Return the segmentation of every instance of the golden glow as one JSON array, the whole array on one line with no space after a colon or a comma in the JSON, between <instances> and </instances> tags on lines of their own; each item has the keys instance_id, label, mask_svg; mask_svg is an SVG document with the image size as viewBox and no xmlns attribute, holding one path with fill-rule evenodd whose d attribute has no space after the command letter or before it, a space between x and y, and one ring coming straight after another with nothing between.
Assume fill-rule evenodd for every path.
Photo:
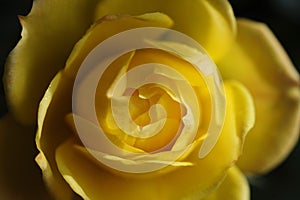
<instances>
[{"instance_id":1,"label":"golden glow","mask_svg":"<svg viewBox=\"0 0 300 200\"><path fill-rule=\"evenodd\" d=\"M158 129L157 133L150 137L145 138L139 137L134 137L125 133L124 131L120 129L116 123L112 112L110 95L112 86L116 84L113 80L118 79L127 72L141 65L148 63L159 63L169 66L183 75L190 85L192 85L198 101L200 109L200 116L195 116L200 118L200 124L192 124L199 127L196 139L207 132L211 116L211 112L210 95L202 76L193 65L182 59L168 53L155 49L144 49L128 53L120 57L111 64L103 74L98 85L95 100L95 105L99 123L108 137L117 144L127 143L123 147L129 145L142 151L151 152L161 150L165 147L169 151L179 135L183 125L182 118L186 114L187 110L180 97L178 97L167 88L159 84L148 84L144 85L139 88L126 89L135 91L127 91L132 93L129 102L129 112L132 119L139 126L144 128L148 127L153 128L155 124L161 122L161 117L151 122L151 108L158 104L166 111L166 117L161 130ZM175 85L180 83L173 79Z\"/></svg>"}]
</instances>

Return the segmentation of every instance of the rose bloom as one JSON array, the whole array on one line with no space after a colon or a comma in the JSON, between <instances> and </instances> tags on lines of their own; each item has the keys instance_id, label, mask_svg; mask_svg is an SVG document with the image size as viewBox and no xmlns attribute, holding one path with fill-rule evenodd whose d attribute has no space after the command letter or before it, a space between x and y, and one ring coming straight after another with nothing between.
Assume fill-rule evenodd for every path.
<instances>
[{"instance_id":1,"label":"rose bloom","mask_svg":"<svg viewBox=\"0 0 300 200\"><path fill-rule=\"evenodd\" d=\"M172 0L84 0L35 0L29 16L19 17L23 28L22 38L7 59L4 76L5 91L9 113L0 120L1 155L0 192L1 199L73 199L77 198L90 199L216 199L245 200L251 198L246 176L258 175L269 172L286 158L297 142L299 134L300 104L299 75L284 50L266 25L245 19L236 19L229 3L224 0L203 1L189 0L182 1ZM80 104L81 112L76 113L72 108L74 97L73 91L78 71L85 60L95 47L116 34L142 27L158 27L176 30L192 38L202 46L220 71L224 84L224 117L217 141L203 157L199 156L199 150L208 136L210 122L215 111L207 84L202 75L186 60L169 52L156 49L141 49L132 51L122 55L112 62L100 78L95 94L95 109L97 120L106 137L126 155L122 157L107 146L98 146L99 142L90 140L86 144L79 135L86 134L93 138L92 131L98 127L91 121L89 109ZM111 89L118 86L117 79L136 67L148 63L159 63L169 66L182 74L195 92L195 98L200 108L197 118L199 122L195 123L192 118L181 119L192 111L186 108L183 101L166 88L153 83L137 88L131 93L128 101L129 113L135 123L142 127L147 126L154 130L156 124L151 121L151 106L158 104L165 108L166 116L164 126L157 135L144 138L126 134L119 124L126 126L126 122L117 123L110 101L116 101L117 109L122 111L121 100L114 100ZM167 165L161 169L137 173L119 170L96 160L95 155L107 162L133 169L146 165ZM197 131L186 152L184 148L188 137L176 135L178 130L183 130L182 125ZM33 152L35 132L38 152L35 160L41 170L47 191L39 180L35 162L29 158ZM189 52L191 48L173 44L158 43L157 45L178 48L184 52ZM164 78L169 78L179 89L181 85L173 74L162 73ZM86 133L78 132L75 120L84 125ZM19 170L26 171L33 180L24 180ZM15 170L14 177L7 177L7 170ZM26 143L26 149L15 149L22 143ZM87 71L81 81L90 76L92 72ZM183 153L172 162L173 156L179 152ZM11 150L16 157L10 156L6 149ZM179 94L184 96L187 92L181 89ZM136 155L132 159L127 155ZM111 49L118 48L118 44Z\"/></svg>"}]
</instances>

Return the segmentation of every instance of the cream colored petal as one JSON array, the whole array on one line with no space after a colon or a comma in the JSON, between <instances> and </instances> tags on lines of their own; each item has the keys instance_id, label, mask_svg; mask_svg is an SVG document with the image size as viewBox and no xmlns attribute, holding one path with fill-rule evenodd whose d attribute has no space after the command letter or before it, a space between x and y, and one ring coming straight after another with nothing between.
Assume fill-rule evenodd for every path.
<instances>
[{"instance_id":1,"label":"cream colored petal","mask_svg":"<svg viewBox=\"0 0 300 200\"><path fill-rule=\"evenodd\" d=\"M275 37L266 25L248 20L240 19L238 22L238 33L237 42L229 53L218 64L224 79L235 79L241 81L250 91L254 99L256 114L256 123L245 142L244 153L238 163L239 167L245 172L250 173L263 173L267 172L276 166L286 158L297 142L299 136L300 116L300 98L299 75L284 50Z\"/></svg>"},{"instance_id":2,"label":"cream colored petal","mask_svg":"<svg viewBox=\"0 0 300 200\"><path fill-rule=\"evenodd\" d=\"M13 117L9 114L0 119L0 199L20 199L29 200L33 199L50 200L50 196L47 192L43 183L40 171L34 160L34 158L37 153L34 142L34 138L35 128L19 125Z\"/></svg>"},{"instance_id":3,"label":"cream colored petal","mask_svg":"<svg viewBox=\"0 0 300 200\"><path fill-rule=\"evenodd\" d=\"M5 70L5 84L8 104L10 109L16 118L21 122L27 124L34 124L36 120L38 105L52 78L54 77L58 70L63 68L68 57L74 45L84 34L89 27L93 22L92 18L97 0L89 0L85 1L79 0L36 0L33 4L33 8L27 17L20 16L20 21L23 27L22 34L22 38L9 56Z\"/></svg>"},{"instance_id":4,"label":"cream colored petal","mask_svg":"<svg viewBox=\"0 0 300 200\"><path fill-rule=\"evenodd\" d=\"M228 172L228 174L224 181L225 182L222 182L218 189L217 189L211 194L207 197L206 197L202 200L250 200L250 189L247 180L241 171L236 167L232 167Z\"/></svg>"},{"instance_id":5,"label":"cream colored petal","mask_svg":"<svg viewBox=\"0 0 300 200\"><path fill-rule=\"evenodd\" d=\"M103 0L98 5L95 18L101 17L107 14L125 14L138 15L150 12L163 12L172 18L175 23L174 29L184 33L195 39L207 50L214 60L218 60L228 49L231 45L234 39L236 26L232 9L228 1L222 0L215 0L211 1L205 0L163 0L165 1L157 0L112 0Z\"/></svg>"},{"instance_id":6,"label":"cream colored petal","mask_svg":"<svg viewBox=\"0 0 300 200\"><path fill-rule=\"evenodd\" d=\"M94 159L88 152L83 150L74 140L69 140L60 146L56 152L56 159L59 170L65 179L70 185L74 191L83 197L90 199L139 199L143 196L143 199L199 199L207 194L210 190L214 189L225 176L227 171L235 162L241 153L243 142L248 130L252 127L254 120L253 104L250 96L246 89L240 84L236 82L229 82L225 84L227 101L227 107L226 120L219 140L216 145L207 157L199 159L197 150L193 151L186 159L186 161L193 162L192 166L179 167L171 166L176 168L172 172L166 173L162 171L154 172L154 174L123 174L120 176L115 173L111 173L112 169L108 170L101 164Z\"/></svg>"}]
</instances>

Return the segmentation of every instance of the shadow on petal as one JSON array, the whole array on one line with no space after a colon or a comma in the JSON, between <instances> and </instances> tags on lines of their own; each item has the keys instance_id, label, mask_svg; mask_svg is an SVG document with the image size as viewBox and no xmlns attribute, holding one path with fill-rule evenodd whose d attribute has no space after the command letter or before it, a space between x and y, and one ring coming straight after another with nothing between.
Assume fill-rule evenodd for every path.
<instances>
[{"instance_id":1,"label":"shadow on petal","mask_svg":"<svg viewBox=\"0 0 300 200\"><path fill-rule=\"evenodd\" d=\"M15 120L9 115L7 115L1 119L0 124L0 199L28 200L35 199L48 200L52 199L45 189L42 179L41 172L34 160L37 152L34 141L35 127L25 127L17 124Z\"/></svg>"}]
</instances>

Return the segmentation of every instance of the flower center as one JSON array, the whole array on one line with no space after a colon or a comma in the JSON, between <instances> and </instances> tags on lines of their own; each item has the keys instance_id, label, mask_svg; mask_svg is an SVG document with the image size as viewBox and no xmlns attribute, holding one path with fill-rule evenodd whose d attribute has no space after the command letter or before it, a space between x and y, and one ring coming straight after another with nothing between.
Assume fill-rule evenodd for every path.
<instances>
[{"instance_id":1,"label":"flower center","mask_svg":"<svg viewBox=\"0 0 300 200\"><path fill-rule=\"evenodd\" d=\"M112 63L104 73L99 82L96 95L96 110L99 122L103 128L107 137L117 145L128 150L151 152L167 151L171 150L181 134L186 134L186 139L185 144L192 143L194 139L198 138L206 132L211 114L211 108L209 92L202 77L194 68L191 64L175 56L160 50L148 49L143 49L123 55ZM115 80L108 83L107 80ZM193 136L192 132L197 132Z\"/></svg>"},{"instance_id":2,"label":"flower center","mask_svg":"<svg viewBox=\"0 0 300 200\"><path fill-rule=\"evenodd\" d=\"M200 159L204 157L212 150L218 139L223 123L225 112L225 99L221 80L215 65L200 45L190 38L180 33L169 29L148 27L129 30L113 36L104 41L92 50L83 62L77 74L73 89L72 105L74 126L82 142L91 154L104 165L122 172L139 173L152 172L168 166L189 166L193 164L184 160L195 148L200 147L198 155Z\"/></svg>"}]
</instances>

